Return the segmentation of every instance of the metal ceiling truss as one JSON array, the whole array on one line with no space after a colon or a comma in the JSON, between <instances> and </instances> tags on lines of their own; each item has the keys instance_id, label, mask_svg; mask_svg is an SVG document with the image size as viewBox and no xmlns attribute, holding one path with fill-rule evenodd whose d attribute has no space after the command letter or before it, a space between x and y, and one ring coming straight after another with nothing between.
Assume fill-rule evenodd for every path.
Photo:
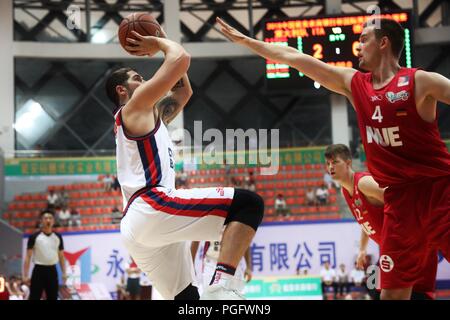
<instances>
[{"instance_id":1,"label":"metal ceiling truss","mask_svg":"<svg viewBox=\"0 0 450 320\"><path fill-rule=\"evenodd\" d=\"M59 2L44 0L28 1L24 0L14 0L14 10L21 10L33 19L38 21L36 25L28 30L20 23L15 18L14 25L14 29L20 36L20 41L37 41L37 36L43 32L48 32L47 29L59 35L61 41L71 41L54 30L50 25L56 20L60 21L64 26L69 18L66 12L67 8L71 5L77 5L86 16L86 21L90 21L90 12L104 12L103 16L92 26L88 25L84 27L87 30L91 32L83 32L82 29L73 29L69 31L74 35L78 42L85 42L89 41L87 33L91 36L102 29L109 21L113 21L119 26L124 17L119 12L127 12L146 11L155 14L157 21L162 25L164 21L163 6L161 1L147 0L148 4L143 3L133 4L131 0L117 0L115 4L110 4L103 0L90 0L88 4L87 1L67 0L62 0ZM48 10L46 15L40 19L35 16L31 10Z\"/></svg>"},{"instance_id":2,"label":"metal ceiling truss","mask_svg":"<svg viewBox=\"0 0 450 320\"><path fill-rule=\"evenodd\" d=\"M213 111L220 119L214 126L220 128L239 128L239 110L255 98L259 106L276 115L270 124L270 128L281 128L293 131L291 136L297 135L308 144L316 144L323 140L323 135L329 128L329 122L318 128L300 128L292 119L293 111L301 112L299 107L305 97L292 96L282 105L273 103L264 90L264 73L252 84L227 60L218 60L213 70L201 83L191 82L195 94L184 112L189 115L190 107L201 101ZM266 0L227 0L220 2L209 0L181 0L180 5L181 13L186 12L195 19L201 21L200 27L195 31L181 18L181 30L185 42L199 42L207 40L208 34L214 27L216 17L220 16L244 33L255 35L261 31L262 21L271 18L289 17L285 8L302 8L300 16L312 15L312 9L321 6L320 13L324 13L324 1ZM113 5L103 0L92 0L88 3L84 0L62 0L58 2L46 0L14 0L15 10L22 10L38 23L29 29L18 21L14 21L14 29L20 40L37 41L39 35L49 30L56 34L51 25L54 20L65 24L67 16L65 11L70 4L78 5L84 13L89 11L103 13L98 20L85 30L92 30L87 33L81 30L76 30L72 33L78 42L88 41L88 34L92 35L101 30L111 21L119 25L123 17L121 12L150 11L158 13L157 19L160 23L164 23L163 1L149 1L136 3L132 0L117 0ZM51 110L46 110L56 123L53 129L46 133L38 142L45 146L64 127L85 149L86 155L95 155L97 147L112 130L112 125L92 144L88 145L81 135L73 130L68 123L89 99L93 99L96 103L110 112L105 101L94 95L97 88L102 85L111 70L119 65L109 62L104 73L98 77L93 86L89 88L66 68L63 61L53 61L50 67L31 88L16 75L16 86L24 92L26 101L35 96L55 75L61 75L77 88L81 95L66 114L59 118L52 114ZM227 112L214 99L206 94L211 85L224 73L242 86L244 94ZM417 22L421 27L430 27L428 21L439 9L442 13L442 25L448 25L448 17L449 7L447 1L434 0L418 15ZM239 21L233 11L239 10L249 12L262 8L266 10L256 22L249 17L250 27L247 22ZM436 70L449 55L450 47L446 46L430 62L428 70ZM343 0L342 4L348 4L364 13L368 1L348 1ZM380 0L379 5L384 9L399 9L398 3L391 0ZM48 11L39 19L32 11L37 9ZM411 7L402 9L413 9L412 4L418 0L411 0ZM61 39L65 41L74 41L69 39Z\"/></svg>"},{"instance_id":3,"label":"metal ceiling truss","mask_svg":"<svg viewBox=\"0 0 450 320\"><path fill-rule=\"evenodd\" d=\"M200 20L203 24L195 33L185 22L181 21L181 28L186 41L191 42L203 40L205 36L214 26L214 21L217 16L223 17L241 31L248 34L253 30L255 35L260 31L262 21L271 18L289 17L284 9L293 8L304 8L301 14L295 17L308 16L309 8L321 6L319 14L324 13L324 0L226 0L222 2L217 2L213 0L180 0L180 12L188 12L196 19ZM28 30L15 20L15 30L22 36L21 40L36 41L36 36L48 28L54 20L58 20L65 25L67 18L66 9L71 5L77 5L83 13L89 12L105 12L92 28L96 31L100 30L112 19L118 26L124 17L118 12L128 12L145 11L154 13L160 23L164 22L163 7L163 0L150 0L136 2L132 0L118 0L114 3L109 3L104 0L60 0L59 2L47 0L14 0L14 6L15 10L21 10L31 16L33 10L48 10L47 14L39 19L39 23ZM428 23L429 18L439 9L442 13L442 25L449 25L449 5L447 1L441 0L434 0L420 12L414 9L418 19L419 27L434 27ZM267 12L251 26L247 25L233 17L229 12L256 10L265 8ZM393 0L379 0L378 5L384 10L413 9L418 0L412 0L409 7L402 8ZM343 0L342 4L347 4L363 12L367 6L367 0ZM71 31L79 42L87 41L86 34L78 28ZM211 12L210 16L205 19L199 18L198 12Z\"/></svg>"},{"instance_id":4,"label":"metal ceiling truss","mask_svg":"<svg viewBox=\"0 0 450 320\"><path fill-rule=\"evenodd\" d=\"M83 137L71 128L68 123L73 116L77 115L79 111L90 98L94 99L99 107L103 108L109 113L111 113L111 108L107 106L105 102L98 98L95 93L98 88L104 85L104 81L117 65L112 63L107 64L107 69L96 79L91 87L86 87L83 82L74 75L65 67L64 62L52 62L50 68L36 81L34 85L30 87L16 74L15 79L15 86L21 90L24 94L23 102L35 98L44 87L56 76L61 75L73 85L80 93L78 100L71 106L68 112L59 117L50 109L43 105L41 106L47 114L55 121L55 125L42 136L39 139L38 144L45 146L49 142L53 139L59 139L57 133L64 127L85 149L85 155L96 155L96 147L103 139L107 134L111 134L113 127L113 121L111 121L111 125L92 145L88 145L83 139Z\"/></svg>"}]
</instances>

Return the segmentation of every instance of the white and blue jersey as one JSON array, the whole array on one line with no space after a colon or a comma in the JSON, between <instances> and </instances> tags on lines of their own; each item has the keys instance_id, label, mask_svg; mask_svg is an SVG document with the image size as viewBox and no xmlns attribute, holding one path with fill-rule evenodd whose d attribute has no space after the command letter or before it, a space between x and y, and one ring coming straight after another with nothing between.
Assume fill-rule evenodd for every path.
<instances>
[{"instance_id":1,"label":"white and blue jersey","mask_svg":"<svg viewBox=\"0 0 450 320\"><path fill-rule=\"evenodd\" d=\"M158 292L166 299L172 299L196 279L190 251L190 241L218 240L233 199L234 188L215 188L175 189L175 164L173 154L173 146L167 129L161 120L157 121L154 130L142 137L131 137L126 134L119 109L115 116L117 174L122 190L124 209L120 227L122 241L138 266L148 277Z\"/></svg>"},{"instance_id":2,"label":"white and blue jersey","mask_svg":"<svg viewBox=\"0 0 450 320\"><path fill-rule=\"evenodd\" d=\"M125 208L131 197L138 191L144 188L148 189L154 187L159 186L171 189L175 189L175 171L174 148L167 129L163 122L158 118L154 129L149 133L140 137L131 137L127 134L122 121L121 108L115 115L116 150L117 172L118 179L121 186L123 198L123 204Z\"/></svg>"}]
</instances>

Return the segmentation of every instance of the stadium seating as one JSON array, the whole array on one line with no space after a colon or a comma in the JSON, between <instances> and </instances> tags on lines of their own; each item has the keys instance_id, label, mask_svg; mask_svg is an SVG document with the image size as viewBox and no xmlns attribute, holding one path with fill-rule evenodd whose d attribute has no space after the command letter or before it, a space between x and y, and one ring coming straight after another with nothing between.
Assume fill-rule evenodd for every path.
<instances>
[{"instance_id":1,"label":"stadium seating","mask_svg":"<svg viewBox=\"0 0 450 320\"><path fill-rule=\"evenodd\" d=\"M338 196L335 189L330 189L330 195L328 204L323 206L307 206L305 199L306 189L310 187L315 188L323 184L323 166L319 164L308 164L304 165L292 165L280 166L278 174L272 175L259 175L257 168L248 168L240 167L231 169L231 173L235 180L242 184L250 171L254 171L254 176L256 184L256 190L265 200L266 209L264 222L295 221L337 219L341 218L340 210L337 199ZM49 190L59 191L63 189L69 194L68 207L77 209L81 217L81 227L67 227L59 229L66 231L81 231L118 229L118 225L113 225L111 221L111 209L116 206L121 211L122 201L120 191L112 191L106 192L101 182L81 183L49 186L46 190L40 193L28 193L16 195L3 216L12 225L27 232L33 232L38 222L39 214L47 205L46 197ZM188 178L189 188L199 187L224 186L226 179L224 169L204 169L191 171ZM290 212L288 217L276 217L274 206L275 198L279 193L283 194Z\"/></svg>"}]
</instances>

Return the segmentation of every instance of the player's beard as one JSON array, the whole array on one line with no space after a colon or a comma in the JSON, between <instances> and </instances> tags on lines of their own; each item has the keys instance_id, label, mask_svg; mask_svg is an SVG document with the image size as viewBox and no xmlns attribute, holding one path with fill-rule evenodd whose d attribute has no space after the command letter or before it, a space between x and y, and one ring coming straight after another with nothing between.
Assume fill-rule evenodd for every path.
<instances>
[{"instance_id":1,"label":"player's beard","mask_svg":"<svg viewBox=\"0 0 450 320\"><path fill-rule=\"evenodd\" d=\"M132 96L134 92L134 89L133 91L128 87L130 86L125 86L125 88L127 92L128 96L128 100L131 99Z\"/></svg>"}]
</instances>

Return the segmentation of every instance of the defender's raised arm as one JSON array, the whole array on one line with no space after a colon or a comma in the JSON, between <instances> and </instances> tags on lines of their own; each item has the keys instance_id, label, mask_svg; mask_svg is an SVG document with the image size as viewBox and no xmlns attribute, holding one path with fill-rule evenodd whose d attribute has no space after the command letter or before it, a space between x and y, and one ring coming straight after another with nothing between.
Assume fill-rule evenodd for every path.
<instances>
[{"instance_id":1,"label":"defender's raised arm","mask_svg":"<svg viewBox=\"0 0 450 320\"><path fill-rule=\"evenodd\" d=\"M291 47L280 46L253 39L244 35L229 25L219 18L216 19L221 27L222 33L231 41L246 47L255 53L265 58L281 63L286 64L300 71L310 78L319 83L328 89L351 98L351 80L356 70L351 68L339 67L329 65L309 55L302 53Z\"/></svg>"}]
</instances>

